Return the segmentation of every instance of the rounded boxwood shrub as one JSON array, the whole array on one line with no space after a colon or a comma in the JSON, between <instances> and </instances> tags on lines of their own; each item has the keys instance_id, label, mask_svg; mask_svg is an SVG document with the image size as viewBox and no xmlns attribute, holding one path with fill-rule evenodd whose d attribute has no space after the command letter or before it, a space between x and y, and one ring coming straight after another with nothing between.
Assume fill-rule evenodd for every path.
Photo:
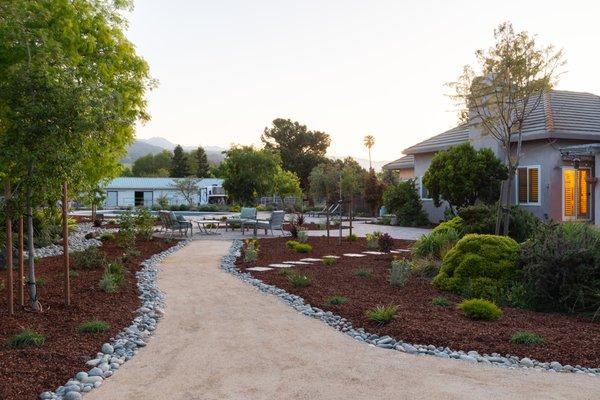
<instances>
[{"instance_id":1,"label":"rounded boxwood shrub","mask_svg":"<svg viewBox=\"0 0 600 400\"><path fill-rule=\"evenodd\" d=\"M489 278L484 283L498 287L504 287L519 276L519 270L517 263L519 252L519 247L516 241L508 237L489 235L468 234L464 236L444 257L440 271L433 281L434 286L442 289L464 294L468 294L474 280L478 278Z\"/></svg>"},{"instance_id":2,"label":"rounded boxwood shrub","mask_svg":"<svg viewBox=\"0 0 600 400\"><path fill-rule=\"evenodd\" d=\"M469 300L464 300L460 303L459 303L458 307L468 318L478 320L495 320L499 318L502 314L502 310L497 306L493 303L484 299L467 299Z\"/></svg>"},{"instance_id":3,"label":"rounded boxwood shrub","mask_svg":"<svg viewBox=\"0 0 600 400\"><path fill-rule=\"evenodd\" d=\"M464 227L464 223L463 219L459 216L457 216L447 221L442 222L438 226L434 228L432 232L442 232L450 229L453 230L459 234L463 232Z\"/></svg>"},{"instance_id":4,"label":"rounded boxwood shrub","mask_svg":"<svg viewBox=\"0 0 600 400\"><path fill-rule=\"evenodd\" d=\"M312 251L312 246L308 244L304 243L298 243L294 248L296 252L301 253L308 253Z\"/></svg>"}]
</instances>

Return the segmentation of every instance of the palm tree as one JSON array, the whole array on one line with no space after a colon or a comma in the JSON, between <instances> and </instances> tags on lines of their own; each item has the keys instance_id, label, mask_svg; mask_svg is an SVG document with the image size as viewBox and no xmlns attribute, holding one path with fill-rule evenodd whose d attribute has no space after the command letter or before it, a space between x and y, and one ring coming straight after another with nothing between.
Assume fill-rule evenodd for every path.
<instances>
[{"instance_id":1,"label":"palm tree","mask_svg":"<svg viewBox=\"0 0 600 400\"><path fill-rule=\"evenodd\" d=\"M373 146L375 142L374 137L371 135L367 135L366 137L365 135L363 142L366 148L367 147L368 148L369 156L369 163L370 169L372 169L371 154L371 149Z\"/></svg>"}]
</instances>

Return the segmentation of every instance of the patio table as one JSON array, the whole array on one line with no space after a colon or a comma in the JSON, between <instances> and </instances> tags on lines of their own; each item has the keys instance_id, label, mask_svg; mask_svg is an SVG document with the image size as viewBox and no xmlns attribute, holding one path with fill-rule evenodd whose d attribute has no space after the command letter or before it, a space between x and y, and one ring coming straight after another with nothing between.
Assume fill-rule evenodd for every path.
<instances>
[{"instance_id":1,"label":"patio table","mask_svg":"<svg viewBox=\"0 0 600 400\"><path fill-rule=\"evenodd\" d=\"M195 221L201 234L212 235L219 235L218 230L221 226L222 221L218 220L198 220L196 221Z\"/></svg>"}]
</instances>

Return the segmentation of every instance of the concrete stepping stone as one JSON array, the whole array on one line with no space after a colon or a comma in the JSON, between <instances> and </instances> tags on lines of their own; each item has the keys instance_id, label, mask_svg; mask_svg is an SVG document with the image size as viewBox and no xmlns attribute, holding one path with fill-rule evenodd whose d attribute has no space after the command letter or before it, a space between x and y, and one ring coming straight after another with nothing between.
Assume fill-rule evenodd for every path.
<instances>
[{"instance_id":1,"label":"concrete stepping stone","mask_svg":"<svg viewBox=\"0 0 600 400\"><path fill-rule=\"evenodd\" d=\"M384 252L374 251L365 251L362 253L372 255L382 255L386 254Z\"/></svg>"},{"instance_id":2,"label":"concrete stepping stone","mask_svg":"<svg viewBox=\"0 0 600 400\"><path fill-rule=\"evenodd\" d=\"M286 264L303 265L311 265L311 263L303 261L285 261L282 263Z\"/></svg>"},{"instance_id":3,"label":"concrete stepping stone","mask_svg":"<svg viewBox=\"0 0 600 400\"><path fill-rule=\"evenodd\" d=\"M294 266L291 264L270 264L269 267L278 268L290 268Z\"/></svg>"},{"instance_id":4,"label":"concrete stepping stone","mask_svg":"<svg viewBox=\"0 0 600 400\"><path fill-rule=\"evenodd\" d=\"M319 259L315 258L304 258L299 261L308 262L319 262L321 261L320 257Z\"/></svg>"},{"instance_id":5,"label":"concrete stepping stone","mask_svg":"<svg viewBox=\"0 0 600 400\"><path fill-rule=\"evenodd\" d=\"M333 258L337 259L341 258L340 256L332 255L327 255L322 258ZM320 259L319 261L321 261Z\"/></svg>"},{"instance_id":6,"label":"concrete stepping stone","mask_svg":"<svg viewBox=\"0 0 600 400\"><path fill-rule=\"evenodd\" d=\"M260 272L272 270L274 268L264 267L250 267L252 268L248 268L245 270L251 271L255 271Z\"/></svg>"},{"instance_id":7,"label":"concrete stepping stone","mask_svg":"<svg viewBox=\"0 0 600 400\"><path fill-rule=\"evenodd\" d=\"M395 251L400 252L411 252L411 250L409 249L398 249Z\"/></svg>"},{"instance_id":8,"label":"concrete stepping stone","mask_svg":"<svg viewBox=\"0 0 600 400\"><path fill-rule=\"evenodd\" d=\"M362 257L366 257L366 255L364 254L348 253L347 254L343 254L344 256L349 257L356 257L354 258Z\"/></svg>"}]
</instances>

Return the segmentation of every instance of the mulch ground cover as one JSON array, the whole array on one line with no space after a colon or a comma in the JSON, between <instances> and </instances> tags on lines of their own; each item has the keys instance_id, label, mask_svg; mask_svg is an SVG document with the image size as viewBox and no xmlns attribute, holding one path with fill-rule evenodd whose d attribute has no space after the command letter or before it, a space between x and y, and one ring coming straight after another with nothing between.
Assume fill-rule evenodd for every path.
<instances>
[{"instance_id":1,"label":"mulch ground cover","mask_svg":"<svg viewBox=\"0 0 600 400\"><path fill-rule=\"evenodd\" d=\"M307 230L321 230L325 231L326 229L325 225L321 225L316 223L304 223L301 227L302 229ZM290 231L293 225L289 224L284 224L284 227L283 227L285 231ZM333 233L337 230L339 230L339 226L336 226L330 225L330 229ZM349 226L348 226L343 225L341 229L349 229Z\"/></svg>"},{"instance_id":2,"label":"mulch ground cover","mask_svg":"<svg viewBox=\"0 0 600 400\"><path fill-rule=\"evenodd\" d=\"M461 298L451 293L441 291L432 286L429 279L413 275L402 288L389 284L389 269L393 257L408 257L404 254L371 255L361 258L342 257L332 266L325 266L320 263L304 266L295 266L293 270L311 279L311 285L305 288L294 288L280 268L262 272L249 271L255 277L302 297L310 304L335 313L349 319L355 328L363 327L366 331L382 335L389 335L399 340L426 345L447 346L453 349L466 351L475 350L483 354L499 353L534 358L543 362L557 361L574 366L600 367L600 324L582 316L536 312L520 309L504 307L502 317L496 321L474 321L464 317L456 307ZM236 262L241 269L310 257L318 258L329 254L358 253L368 250L364 238L352 243L346 242L338 246L336 238L311 237L308 242L313 246L313 252L306 254L299 254L285 246L287 238L261 239L258 261L246 264L241 256ZM379 305L398 305L398 310L393 321L386 325L380 326L370 321L365 315L365 311ZM537 345L510 344L510 337L519 330L523 330L537 333L544 339L544 343ZM340 306L329 306L325 304L327 298L336 295L347 297L348 301ZM453 305L445 307L432 304L432 298L444 297L452 301ZM359 266L373 271L371 277L356 277L355 272ZM395 248L409 248L411 242L395 241Z\"/></svg>"},{"instance_id":3,"label":"mulch ground cover","mask_svg":"<svg viewBox=\"0 0 600 400\"><path fill-rule=\"evenodd\" d=\"M36 278L44 280L44 286L38 286L39 297L44 312L36 313L23 309L15 303L15 316L9 316L4 302L0 303L0 400L17 400L36 399L42 391L53 390L62 385L77 372L88 369L84 363L98 352L102 344L131 323L140 304L136 283L135 272L141 268L140 263L151 256L175 245L175 241L167 242L156 239L150 241L138 239L135 244L141 255L129 259L124 265L124 282L117 293L107 294L100 289L98 284L103 273L103 269L91 270L76 269L78 276L71 278L71 306L64 305L63 291L62 256L44 258L36 261ZM7 343L8 339L24 329L31 329L45 336L45 343L40 347L31 347L23 349L12 348ZM97 319L109 323L111 327L103 333L81 334L76 331L77 325L92 319ZM107 260L112 261L122 258L123 250L111 241L105 241L100 249L107 254ZM2 279L6 271L2 270ZM4 298L6 290L1 292Z\"/></svg>"}]
</instances>

